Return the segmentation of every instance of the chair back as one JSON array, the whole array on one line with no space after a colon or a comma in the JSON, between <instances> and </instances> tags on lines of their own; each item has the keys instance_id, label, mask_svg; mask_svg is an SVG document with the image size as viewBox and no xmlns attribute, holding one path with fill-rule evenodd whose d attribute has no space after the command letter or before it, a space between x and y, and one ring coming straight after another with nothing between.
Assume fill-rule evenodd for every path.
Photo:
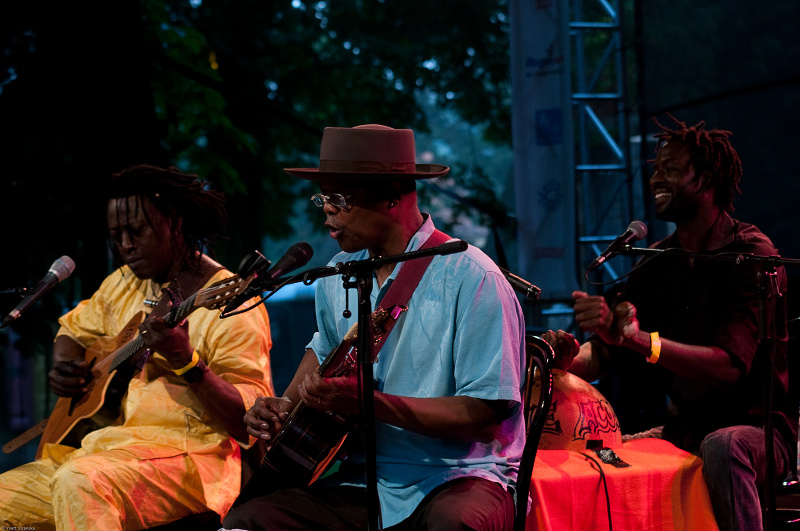
<instances>
[{"instance_id":1,"label":"chair back","mask_svg":"<svg viewBox=\"0 0 800 531\"><path fill-rule=\"evenodd\" d=\"M548 343L539 336L528 334L526 338L526 370L523 391L523 403L526 428L526 438L518 474L516 494L516 514L514 524L514 531L524 531L527 519L528 499L533 467L540 439L551 405L553 386L551 371L554 357L554 352ZM534 384L538 378L541 383L539 393L533 393Z\"/></svg>"}]
</instances>

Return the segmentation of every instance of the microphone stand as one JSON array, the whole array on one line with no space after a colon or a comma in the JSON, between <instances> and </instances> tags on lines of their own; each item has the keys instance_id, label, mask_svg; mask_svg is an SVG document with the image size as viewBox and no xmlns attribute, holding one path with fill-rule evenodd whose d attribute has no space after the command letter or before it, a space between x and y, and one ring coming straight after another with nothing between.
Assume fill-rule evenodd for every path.
<instances>
[{"instance_id":1,"label":"microphone stand","mask_svg":"<svg viewBox=\"0 0 800 531\"><path fill-rule=\"evenodd\" d=\"M31 290L31 288L23 287L17 287L15 288L4 289L0 290L0 295L17 295L24 299L27 293ZM0 328L4 328L4 326L0 326Z\"/></svg>"},{"instance_id":2,"label":"microphone stand","mask_svg":"<svg viewBox=\"0 0 800 531\"><path fill-rule=\"evenodd\" d=\"M377 466L376 461L377 447L375 431L373 376L373 359L371 355L372 347L371 301L370 297L373 285L372 268L359 270L356 276L358 299L358 347L357 356L359 369L358 386L359 397L361 405L365 452L365 469L368 505L368 530L377 530L382 529L379 495L377 489Z\"/></svg>"},{"instance_id":3,"label":"microphone stand","mask_svg":"<svg viewBox=\"0 0 800 531\"><path fill-rule=\"evenodd\" d=\"M17 288L12 288L0 290L0 295L17 295L24 299L27 295L28 292L32 290L32 288L22 287L15 287ZM6 319L0 318L0 330L1 330L9 326L16 319L11 319L10 321L6 321L8 317L4 318Z\"/></svg>"},{"instance_id":4,"label":"microphone stand","mask_svg":"<svg viewBox=\"0 0 800 531\"><path fill-rule=\"evenodd\" d=\"M0 290L0 295L8 295L13 294L23 296L29 291L29 288L26 288L19 287L15 288Z\"/></svg>"},{"instance_id":5,"label":"microphone stand","mask_svg":"<svg viewBox=\"0 0 800 531\"><path fill-rule=\"evenodd\" d=\"M765 417L764 424L766 471L764 494L767 507L762 510L765 515L762 522L764 531L770 531L773 526L773 521L776 516L776 471L774 453L773 409L774 363L776 344L774 330L775 326L774 319L772 330L767 330L766 315L766 302L770 294L768 288L770 280L775 280L778 266L800 265L800 260L783 258L779 256L770 256L728 252L718 253L695 253L677 249L636 248L626 245L620 250L620 254L631 254L654 255L666 253L676 256L702 259L732 261L737 265L747 262L755 262L760 268L756 276L756 282L759 301L758 305L759 339L758 348L762 348L765 339L770 339L770 348L763 358L764 382L763 380Z\"/></svg>"},{"instance_id":6,"label":"microphone stand","mask_svg":"<svg viewBox=\"0 0 800 531\"><path fill-rule=\"evenodd\" d=\"M293 276L285 280L277 279L276 291L285 285L301 281L309 284L319 278L335 275L342 275L345 289L355 284L358 293L358 339L357 356L359 368L358 388L359 398L362 408L362 421L365 443L365 459L368 506L368 530L381 530L380 506L377 488L376 453L373 377L371 306L370 297L373 285L372 272L386 265L434 255L444 255L465 251L468 245L464 240L457 240L434 247L385 257L372 257L358 261L340 262L332 266L313 269ZM355 278L355 283L350 280Z\"/></svg>"}]
</instances>

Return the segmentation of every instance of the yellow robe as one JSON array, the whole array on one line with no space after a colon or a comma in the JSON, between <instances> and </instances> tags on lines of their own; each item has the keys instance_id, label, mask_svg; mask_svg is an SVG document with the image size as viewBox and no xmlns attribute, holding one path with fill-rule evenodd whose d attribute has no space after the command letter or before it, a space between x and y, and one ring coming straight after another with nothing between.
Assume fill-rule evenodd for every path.
<instances>
[{"instance_id":1,"label":"yellow robe","mask_svg":"<svg viewBox=\"0 0 800 531\"><path fill-rule=\"evenodd\" d=\"M175 375L165 358L154 352L141 372L130 383L123 405L123 423L92 431L82 440L80 450L61 445L45 445L42 458L0 475L0 526L34 526L38 529L60 529L139 529L171 521L188 514L210 509L224 516L240 491L241 466L239 445L214 422L181 376ZM241 395L245 408L251 407L257 397L273 395L269 358L271 339L267 314L263 305L248 312L220 320L218 310L196 309L188 316L190 343L213 372L234 386ZM66 335L87 348L100 337L116 336L138 311L151 311L144 301L160 297L160 286L139 279L125 266L106 278L97 292L61 318L58 335ZM205 286L233 275L227 271L219 271Z\"/></svg>"}]
</instances>

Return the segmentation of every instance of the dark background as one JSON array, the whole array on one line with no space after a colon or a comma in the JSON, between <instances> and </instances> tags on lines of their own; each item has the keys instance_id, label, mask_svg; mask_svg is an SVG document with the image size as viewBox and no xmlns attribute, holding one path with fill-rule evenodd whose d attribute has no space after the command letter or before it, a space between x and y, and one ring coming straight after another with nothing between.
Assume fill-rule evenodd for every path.
<instances>
[{"instance_id":1,"label":"dark background","mask_svg":"<svg viewBox=\"0 0 800 531\"><path fill-rule=\"evenodd\" d=\"M668 111L690 126L704 119L707 127L732 131L731 143L739 154L743 164L742 195L735 202L735 217L756 224L772 238L784 257L800 258L800 243L795 230L798 220L796 203L800 186L800 166L794 162L800 141L797 119L800 102L800 42L793 35L800 22L800 5L796 2L774 2L759 4L742 0L729 1L679 2L653 1L638 4L641 38L641 54L638 75L640 101L639 114L648 133L657 131L648 117L656 116L664 125L672 123L663 114ZM800 271L789 270L795 277Z\"/></svg>"}]
</instances>

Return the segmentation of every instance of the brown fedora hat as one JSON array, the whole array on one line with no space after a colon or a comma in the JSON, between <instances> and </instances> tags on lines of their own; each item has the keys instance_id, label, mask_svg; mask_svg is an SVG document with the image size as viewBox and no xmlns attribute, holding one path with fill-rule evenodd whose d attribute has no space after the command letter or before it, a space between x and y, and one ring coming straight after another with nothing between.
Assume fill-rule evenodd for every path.
<instances>
[{"instance_id":1,"label":"brown fedora hat","mask_svg":"<svg viewBox=\"0 0 800 531\"><path fill-rule=\"evenodd\" d=\"M319 168L284 168L285 173L298 177L311 180L334 178L345 178L349 179L382 175L392 178L424 179L442 176L449 171L449 167L436 164L416 164L414 132L409 129L398 129L376 124L367 124L351 128L329 127L324 129L321 143Z\"/></svg>"}]
</instances>

